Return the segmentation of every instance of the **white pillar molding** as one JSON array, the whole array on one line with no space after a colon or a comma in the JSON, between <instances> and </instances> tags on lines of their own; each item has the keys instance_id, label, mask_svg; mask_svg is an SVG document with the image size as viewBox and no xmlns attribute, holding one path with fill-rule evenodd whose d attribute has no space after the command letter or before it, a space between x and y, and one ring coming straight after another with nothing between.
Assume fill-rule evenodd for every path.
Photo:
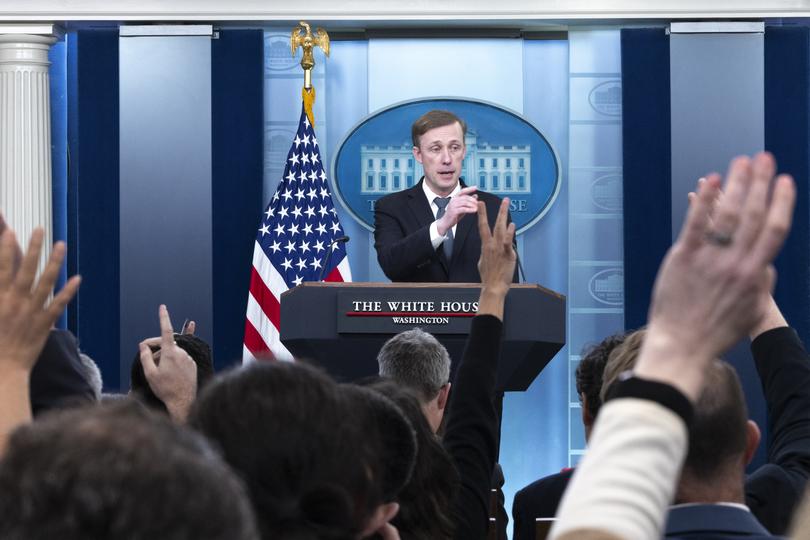
<instances>
[{"instance_id":1,"label":"white pillar molding","mask_svg":"<svg viewBox=\"0 0 810 540\"><path fill-rule=\"evenodd\" d=\"M56 41L56 37L3 32L4 28L0 25L0 209L11 227L16 231L21 244L25 247L34 228L40 226L45 229L45 242L40 267L50 253L53 240L51 147L48 49Z\"/></svg>"}]
</instances>

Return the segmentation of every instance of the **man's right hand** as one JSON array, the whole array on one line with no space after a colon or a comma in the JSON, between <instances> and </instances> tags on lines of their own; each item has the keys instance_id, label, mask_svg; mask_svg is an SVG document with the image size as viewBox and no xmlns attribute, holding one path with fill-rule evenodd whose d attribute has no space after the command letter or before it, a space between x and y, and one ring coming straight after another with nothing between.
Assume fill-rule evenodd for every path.
<instances>
[{"instance_id":1,"label":"man's right hand","mask_svg":"<svg viewBox=\"0 0 810 540\"><path fill-rule=\"evenodd\" d=\"M437 230L439 234L443 236L467 214L472 214L478 211L476 190L477 192L477 186L470 186L462 189L454 196L451 199L445 210L445 214L437 222Z\"/></svg>"}]
</instances>

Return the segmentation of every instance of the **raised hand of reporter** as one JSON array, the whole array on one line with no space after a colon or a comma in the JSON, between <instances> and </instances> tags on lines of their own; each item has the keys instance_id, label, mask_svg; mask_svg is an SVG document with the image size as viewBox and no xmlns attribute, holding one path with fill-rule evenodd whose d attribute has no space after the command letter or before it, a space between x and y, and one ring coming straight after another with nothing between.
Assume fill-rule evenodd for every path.
<instances>
[{"instance_id":1,"label":"raised hand of reporter","mask_svg":"<svg viewBox=\"0 0 810 540\"><path fill-rule=\"evenodd\" d=\"M478 264L482 287L478 313L494 315L501 319L503 318L503 302L513 278L517 258L513 245L515 230L515 223L508 223L509 199L505 198L501 203L495 225L491 231L489 225L485 206L483 202L478 202L478 224L481 241L481 254Z\"/></svg>"},{"instance_id":2,"label":"raised hand of reporter","mask_svg":"<svg viewBox=\"0 0 810 540\"><path fill-rule=\"evenodd\" d=\"M34 230L27 250L17 266L20 249L13 231L7 228L0 236L0 367L3 371L14 370L30 372L44 344L50 330L78 289L80 281L78 276L72 277L58 294L49 300L65 255L66 248L64 242L57 242L39 280L35 279L43 243L44 233L40 227Z\"/></svg>"},{"instance_id":3,"label":"raised hand of reporter","mask_svg":"<svg viewBox=\"0 0 810 540\"><path fill-rule=\"evenodd\" d=\"M18 270L22 260L22 251L18 243L15 241L15 247L12 259L12 273L16 275L17 269ZM0 237L7 230L11 229L7 224L2 214L0 212Z\"/></svg>"},{"instance_id":4,"label":"raised hand of reporter","mask_svg":"<svg viewBox=\"0 0 810 540\"><path fill-rule=\"evenodd\" d=\"M771 154L761 153L752 158L740 157L731 162L722 198L718 199L721 183L719 174L710 175L699 186L678 239L667 254L657 276L650 311L648 333L635 370L638 376L666 382L675 386L691 399L696 399L702 387L703 371L707 363L724 352L753 328L767 310L766 300L774 284L775 272L770 264L780 249L790 228L796 188L788 175L780 175L774 182L775 164Z\"/></svg>"},{"instance_id":5,"label":"raised hand of reporter","mask_svg":"<svg viewBox=\"0 0 810 540\"><path fill-rule=\"evenodd\" d=\"M197 367L190 355L176 344L172 325L168 311L165 305L160 305L159 310L159 315L161 334L159 341L160 348L159 353L153 354L150 348L150 344L154 344L155 338L143 341L139 344L141 362L147 382L154 393L166 406L171 417L178 422L184 422L196 396L197 388Z\"/></svg>"}]
</instances>

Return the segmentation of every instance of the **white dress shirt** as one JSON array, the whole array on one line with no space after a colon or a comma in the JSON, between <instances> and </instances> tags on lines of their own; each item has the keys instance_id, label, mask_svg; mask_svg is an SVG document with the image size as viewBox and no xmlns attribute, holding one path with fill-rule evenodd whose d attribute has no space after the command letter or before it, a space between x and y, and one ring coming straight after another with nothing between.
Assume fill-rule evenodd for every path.
<instances>
[{"instance_id":1,"label":"white dress shirt","mask_svg":"<svg viewBox=\"0 0 810 540\"><path fill-rule=\"evenodd\" d=\"M436 197L442 197L432 191L424 179L422 183L423 190L428 201L435 220L439 208L434 201ZM430 225L430 238L433 248L436 249L442 244L447 237L447 235L440 235L438 232L437 220ZM452 198L461 190L460 181L449 195ZM452 231L454 238L455 236L457 225L453 225Z\"/></svg>"}]
</instances>

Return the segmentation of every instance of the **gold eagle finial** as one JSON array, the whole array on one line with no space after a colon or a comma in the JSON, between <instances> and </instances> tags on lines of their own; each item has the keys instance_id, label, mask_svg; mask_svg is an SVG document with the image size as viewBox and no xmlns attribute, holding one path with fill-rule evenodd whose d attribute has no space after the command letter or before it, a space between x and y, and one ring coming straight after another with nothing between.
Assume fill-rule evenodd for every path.
<instances>
[{"instance_id":1,"label":"gold eagle finial","mask_svg":"<svg viewBox=\"0 0 810 540\"><path fill-rule=\"evenodd\" d=\"M299 45L303 50L303 56L300 64L304 70L305 76L305 88L311 88L311 71L315 65L313 50L314 47L320 47L326 56L329 57L330 44L329 37L326 31L321 28L317 28L315 34L312 33L310 25L307 22L301 21L298 27L294 28L291 34L290 43L292 56L295 56Z\"/></svg>"}]
</instances>

